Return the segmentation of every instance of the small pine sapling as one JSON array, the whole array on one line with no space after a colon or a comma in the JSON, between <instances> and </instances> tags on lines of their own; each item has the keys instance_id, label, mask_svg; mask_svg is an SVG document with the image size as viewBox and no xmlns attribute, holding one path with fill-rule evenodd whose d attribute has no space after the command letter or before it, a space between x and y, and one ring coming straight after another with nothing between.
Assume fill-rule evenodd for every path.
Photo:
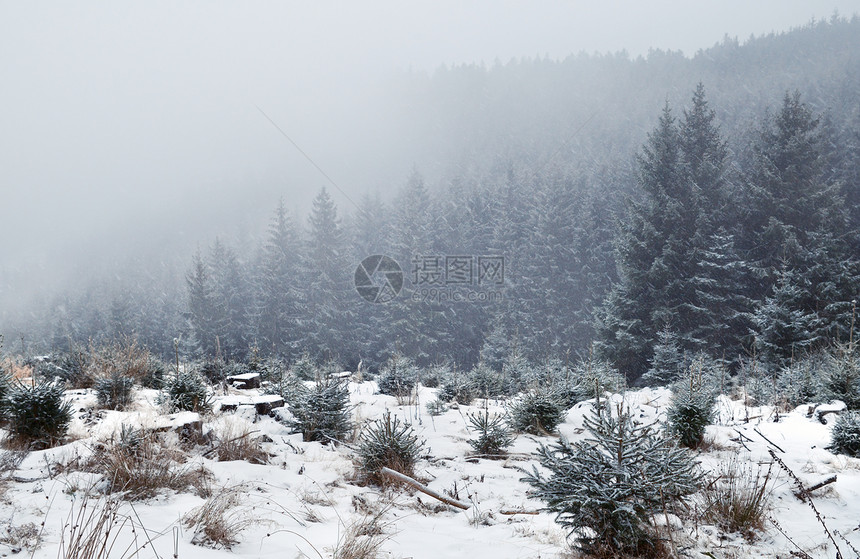
<instances>
[{"instance_id":1,"label":"small pine sapling","mask_svg":"<svg viewBox=\"0 0 860 559\"><path fill-rule=\"evenodd\" d=\"M178 371L165 378L159 400L162 404L166 405L171 412L185 411L204 412L210 410L211 404L207 385L197 373L186 371Z\"/></svg>"},{"instance_id":2,"label":"small pine sapling","mask_svg":"<svg viewBox=\"0 0 860 559\"><path fill-rule=\"evenodd\" d=\"M860 459L860 411L849 411L841 413L834 424L831 435L831 442L827 449L834 453L843 454Z\"/></svg>"},{"instance_id":3,"label":"small pine sapling","mask_svg":"<svg viewBox=\"0 0 860 559\"><path fill-rule=\"evenodd\" d=\"M417 384L419 372L417 368L408 357L397 354L391 357L381 372L378 384L380 393L403 398L409 395Z\"/></svg>"},{"instance_id":4,"label":"small pine sapling","mask_svg":"<svg viewBox=\"0 0 860 559\"><path fill-rule=\"evenodd\" d=\"M788 408L791 409L801 405L819 401L822 392L820 368L820 355L807 357L791 364L780 371L777 378L777 390L781 403Z\"/></svg>"},{"instance_id":5,"label":"small pine sapling","mask_svg":"<svg viewBox=\"0 0 860 559\"><path fill-rule=\"evenodd\" d=\"M665 328L658 333L658 338L653 349L653 356L650 369L643 374L639 382L646 386L665 386L677 381L682 377L685 367L684 356L679 346L677 334L669 328Z\"/></svg>"},{"instance_id":6,"label":"small pine sapling","mask_svg":"<svg viewBox=\"0 0 860 559\"><path fill-rule=\"evenodd\" d=\"M481 413L474 413L467 416L470 423L475 430L477 437L467 441L476 454L489 458L499 458L505 455L505 449L511 445L515 439L511 434L505 423L503 416L499 415L490 416L489 411L485 410Z\"/></svg>"},{"instance_id":7,"label":"small pine sapling","mask_svg":"<svg viewBox=\"0 0 860 559\"><path fill-rule=\"evenodd\" d=\"M97 378L94 385L96 392L98 407L114 410L122 410L129 406L133 401L133 390L134 382L132 378L123 375L115 372L109 376Z\"/></svg>"},{"instance_id":8,"label":"small pine sapling","mask_svg":"<svg viewBox=\"0 0 860 559\"><path fill-rule=\"evenodd\" d=\"M590 435L586 440L572 444L563 439L550 446L542 445L537 454L540 463L549 473L548 477L535 467L522 479L533 487L532 494L546 503L545 509L557 514L556 521L576 536L578 545L583 551L600 556L610 556L614 553L642 554L654 551L659 544L651 523L653 515L669 510L699 489L700 477L697 464L689 451L680 447L648 426L635 424L629 411L619 405L614 413L595 404L592 415L585 418L585 426Z\"/></svg>"},{"instance_id":9,"label":"small pine sapling","mask_svg":"<svg viewBox=\"0 0 860 559\"><path fill-rule=\"evenodd\" d=\"M356 453L357 468L361 477L371 483L382 485L386 484L387 478L381 472L382 468L386 467L408 476L414 476L414 469L424 445L410 425L403 422L386 411L383 417L374 421L361 432Z\"/></svg>"},{"instance_id":10,"label":"small pine sapling","mask_svg":"<svg viewBox=\"0 0 860 559\"><path fill-rule=\"evenodd\" d=\"M320 373L319 369L307 353L304 353L290 368L291 373L297 378L304 381L315 381L320 377Z\"/></svg>"},{"instance_id":11,"label":"small pine sapling","mask_svg":"<svg viewBox=\"0 0 860 559\"><path fill-rule=\"evenodd\" d=\"M570 407L579 402L601 397L605 392L619 393L626 388L626 379L612 365L605 361L590 357L575 364L571 371L570 384L564 395L566 405Z\"/></svg>"},{"instance_id":12,"label":"small pine sapling","mask_svg":"<svg viewBox=\"0 0 860 559\"><path fill-rule=\"evenodd\" d=\"M444 383L437 393L437 398L444 402L456 402L461 405L470 405L475 397L475 390L473 385L466 380L458 378L454 378Z\"/></svg>"},{"instance_id":13,"label":"small pine sapling","mask_svg":"<svg viewBox=\"0 0 860 559\"><path fill-rule=\"evenodd\" d=\"M72 405L64 400L64 389L62 385L42 381L32 386L19 383L11 388L8 395L8 429L11 437L14 441L26 444L33 448L44 448L52 446L61 440L66 434L72 418Z\"/></svg>"},{"instance_id":14,"label":"small pine sapling","mask_svg":"<svg viewBox=\"0 0 860 559\"><path fill-rule=\"evenodd\" d=\"M557 394L551 390L531 390L522 394L510 405L508 422L515 431L543 435L553 432L557 425L563 421L566 415L566 411Z\"/></svg>"},{"instance_id":15,"label":"small pine sapling","mask_svg":"<svg viewBox=\"0 0 860 559\"><path fill-rule=\"evenodd\" d=\"M288 393L287 406L292 416L290 427L294 433L301 433L305 442L317 441L324 444L343 441L352 430L348 382L344 380L327 378L315 383L309 388L300 383L295 385L295 389Z\"/></svg>"},{"instance_id":16,"label":"small pine sapling","mask_svg":"<svg viewBox=\"0 0 860 559\"><path fill-rule=\"evenodd\" d=\"M855 354L853 342L848 344L837 344L833 351L828 352L825 366L824 389L826 395L833 399L841 400L849 410L860 410L860 360Z\"/></svg>"},{"instance_id":17,"label":"small pine sapling","mask_svg":"<svg viewBox=\"0 0 860 559\"><path fill-rule=\"evenodd\" d=\"M471 387L473 392L483 398L496 398L505 395L505 387L501 373L496 371L484 362L479 362L476 366L467 373L467 379L461 382L464 384Z\"/></svg>"},{"instance_id":18,"label":"small pine sapling","mask_svg":"<svg viewBox=\"0 0 860 559\"><path fill-rule=\"evenodd\" d=\"M702 443L707 425L712 423L715 410L715 397L713 391L703 382L701 371L696 372L691 369L689 381L680 382L675 386L670 404L667 411L668 430L683 446L693 449L697 448Z\"/></svg>"},{"instance_id":19,"label":"small pine sapling","mask_svg":"<svg viewBox=\"0 0 860 559\"><path fill-rule=\"evenodd\" d=\"M448 408L445 402L437 398L437 399L432 400L426 404L426 409L429 414L434 417L441 415L446 412Z\"/></svg>"}]
</instances>

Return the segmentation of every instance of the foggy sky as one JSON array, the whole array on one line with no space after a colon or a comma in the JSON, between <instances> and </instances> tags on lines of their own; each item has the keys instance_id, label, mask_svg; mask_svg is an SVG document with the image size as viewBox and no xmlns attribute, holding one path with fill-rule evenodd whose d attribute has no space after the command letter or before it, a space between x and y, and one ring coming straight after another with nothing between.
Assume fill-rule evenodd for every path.
<instances>
[{"instance_id":1,"label":"foggy sky","mask_svg":"<svg viewBox=\"0 0 860 559\"><path fill-rule=\"evenodd\" d=\"M491 0L412 3L401 2L21 2L0 0L0 189L3 208L0 233L0 305L21 299L22 277L31 289L62 282L66 259L97 262L104 250L130 254L144 244L138 237L208 243L209 237L196 238L199 221L239 207L266 219L281 194L302 213L309 198L327 181L257 112L260 105L354 200L366 190L404 180L414 161L392 161L388 150L397 124L385 121L385 83L394 71L432 71L441 64L506 62L512 58L626 51L632 56L645 55L650 48L681 50L688 56L729 36L740 39L791 28L838 12L848 16L860 10L860 0L801 1L797 0L731 1L516 2ZM337 202L348 212L350 202L334 191Z\"/></svg>"}]
</instances>

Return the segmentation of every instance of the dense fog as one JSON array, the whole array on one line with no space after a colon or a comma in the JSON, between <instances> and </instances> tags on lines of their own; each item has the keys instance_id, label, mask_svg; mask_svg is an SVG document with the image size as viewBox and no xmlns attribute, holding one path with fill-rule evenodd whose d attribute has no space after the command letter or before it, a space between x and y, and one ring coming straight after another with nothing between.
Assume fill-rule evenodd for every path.
<instances>
[{"instance_id":1,"label":"dense fog","mask_svg":"<svg viewBox=\"0 0 860 559\"><path fill-rule=\"evenodd\" d=\"M234 258L245 299L232 333L208 331L222 343L232 336L231 357L242 358L254 345L291 359L307 351L317 359L378 362L396 350L425 363L445 358L472 366L495 334L510 343L517 339L531 359L585 352L602 335L595 316L619 278L617 252L630 199L643 199L640 155L666 104L680 120L700 83L727 151L725 176L731 205L747 200L742 192L755 173L756 137L795 90L822 132L823 180L845 200L842 235L856 234L857 141L858 26L852 1L823 8L802 2L760 3L743 13L725 2L699 6L631 3L611 12L574 4L446 3L406 8L394 2L355 5L148 3L144 5L3 5L0 21L0 102L0 170L5 211L0 224L0 330L14 351L50 351L121 333L136 335L157 352L170 352L174 337L196 341L188 352L214 352L192 315L195 265ZM415 307L362 306L351 284L357 263L374 252L395 255L408 276L415 255L504 255L508 274L504 302ZM279 207L290 225L294 283L277 284L293 298L289 325L298 333L273 340L263 333L257 306ZM314 256L314 231L323 186L339 227L331 300L317 300L320 258ZM646 360L651 356L660 326L656 321L643 334ZM316 336L305 337L313 320L322 321ZM617 364L643 370L616 355ZM756 295L764 302L771 282Z\"/></svg>"}]
</instances>

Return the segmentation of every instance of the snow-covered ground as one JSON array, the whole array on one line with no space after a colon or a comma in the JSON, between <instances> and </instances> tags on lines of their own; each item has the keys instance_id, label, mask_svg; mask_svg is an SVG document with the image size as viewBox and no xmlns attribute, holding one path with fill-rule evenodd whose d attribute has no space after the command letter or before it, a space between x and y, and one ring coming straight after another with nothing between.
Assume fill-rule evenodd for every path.
<instances>
[{"instance_id":1,"label":"snow-covered ground","mask_svg":"<svg viewBox=\"0 0 860 559\"><path fill-rule=\"evenodd\" d=\"M110 536L110 557L211 558L240 556L258 558L329 557L369 515L378 517L377 527L382 527L382 556L412 558L466 557L472 559L551 558L568 552L565 530L556 525L552 513L528 514L542 505L530 498L519 468L531 468L534 450L555 438L518 435L505 461L470 458L468 413L484 407L483 399L432 418L423 406L434 398L434 389L422 388L417 406L398 406L395 398L377 394L374 381L350 384L355 420L359 423L379 417L387 410L408 422L426 442L426 457L418 464L417 477L437 492L447 493L471 505L468 511L452 508L420 492L403 489L386 491L354 483L350 448L306 443L270 416L256 416L252 406L240 406L237 411L203 416L203 432L240 432L247 429L271 442L262 443L270 457L266 465L239 461L221 462L195 454L189 469L201 464L215 476L209 482L215 493L233 488L241 495L230 514L247 525L231 549L213 549L194 544L194 530L183 524L182 518L206 500L190 492L165 491L153 498L121 504L119 520ZM141 390L135 407L127 412L97 411L92 391L70 391L66 396L74 403L73 442L60 447L29 453L6 482L0 507L0 549L0 556L62 557L60 546L70 546L73 527L87 524L78 514L83 503L92 511L104 482L95 474L81 472L68 465L90 454L98 442L117 435L122 425L155 427L165 423L155 403L156 392ZM766 471L771 448L808 487L835 474L838 480L814 492L814 503L832 534L838 531L860 549L860 461L827 452L831 429L805 406L776 417L770 408L746 407L741 401L719 397L719 423L707 429L713 448L697 455L706 471L714 471L733 457ZM702 523L681 521L672 543L684 557L788 557L799 548L814 557L835 557L835 553L812 508L795 496L793 483L781 468L773 467L772 516L794 543L790 542L770 520L752 542ZM665 389L643 389L612 397L631 405L635 417L646 423L662 419L671 394ZM585 436L583 418L590 406L585 402L571 409L557 431L572 441ZM835 534L845 558L856 556L848 544ZM503 403L489 401L489 411L504 412ZM17 547L39 539L36 549ZM257 390L241 391L244 395L258 394ZM236 390L226 398L236 401ZM824 416L832 424L834 414Z\"/></svg>"}]
</instances>

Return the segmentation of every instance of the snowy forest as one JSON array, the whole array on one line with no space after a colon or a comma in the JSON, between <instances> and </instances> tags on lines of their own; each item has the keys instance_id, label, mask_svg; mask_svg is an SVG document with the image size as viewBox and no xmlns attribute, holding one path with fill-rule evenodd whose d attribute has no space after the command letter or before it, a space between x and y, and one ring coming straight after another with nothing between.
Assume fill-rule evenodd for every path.
<instances>
[{"instance_id":1,"label":"snowy forest","mask_svg":"<svg viewBox=\"0 0 860 559\"><path fill-rule=\"evenodd\" d=\"M833 16L782 32L723 41L702 50L533 57L378 73L397 57L443 56L432 37L457 37L452 23L465 13L466 34L485 25L489 0L398 12L391 5L359 8L312 3L190 3L31 6L22 3L0 7L0 45L28 45L13 56L0 55L0 74L16 75L0 125L0 174L9 184L0 238L10 238L0 256L0 556L70 559L388 558L575 559L860 558L860 102L860 16ZM579 3L544 3L565 21L513 2L493 15L498 26L565 35L574 23L619 33L617 6L602 27ZM692 9L708 24L723 2ZM679 3L667 7L675 26L689 24ZM430 33L408 53L402 35L419 35ZM317 52L319 27L336 41ZM361 46L341 34L371 35ZM756 5L771 26L774 10ZM731 19L753 20L747 7ZM494 50L513 42L508 32Z\"/></svg>"},{"instance_id":2,"label":"snowy forest","mask_svg":"<svg viewBox=\"0 0 860 559\"><path fill-rule=\"evenodd\" d=\"M259 210L250 234L236 237L226 222L222 233L199 239L196 252L164 248L104 276L39 298L25 312L0 315L7 350L36 355L129 337L169 360L177 347L184 357L228 362L273 357L292 363L303 357L353 370L360 364L373 371L396 353L422 366L445 364L467 371L480 363L497 370L512 354L534 363L600 357L635 383L661 360L687 361L698 355L723 363L734 373L752 365L772 371L853 337L860 265L860 20L835 17L783 33L724 42L691 56L656 50L644 57L580 54L559 61L534 58L399 74L397 86L400 142L421 154L401 184L335 203L341 186L321 179L309 213L285 198ZM455 257L503 259L504 280L494 286L467 284L464 298L444 297L450 290L426 291L419 278L428 264ZM389 302L371 304L355 291L356 266L370 255L388 255L403 268L403 290Z\"/></svg>"}]
</instances>

